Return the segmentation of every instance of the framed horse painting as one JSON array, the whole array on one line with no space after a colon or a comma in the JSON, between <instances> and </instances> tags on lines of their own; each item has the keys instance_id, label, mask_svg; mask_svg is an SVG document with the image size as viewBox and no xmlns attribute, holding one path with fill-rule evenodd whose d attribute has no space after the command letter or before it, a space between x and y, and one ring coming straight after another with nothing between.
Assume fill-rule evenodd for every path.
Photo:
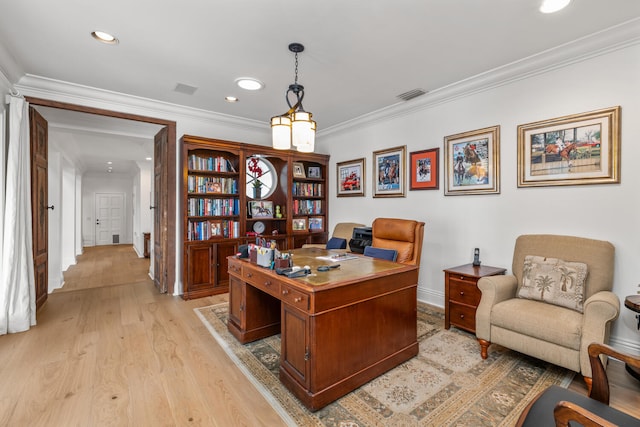
<instances>
[{"instance_id":1,"label":"framed horse painting","mask_svg":"<svg viewBox=\"0 0 640 427\"><path fill-rule=\"evenodd\" d=\"M446 171L445 176L445 195L496 194L500 192L499 148L500 144L500 126L494 126L444 137L444 155Z\"/></svg>"},{"instance_id":2,"label":"framed horse painting","mask_svg":"<svg viewBox=\"0 0 640 427\"><path fill-rule=\"evenodd\" d=\"M405 166L406 146L401 146L373 152L374 177L373 188L373 197L405 197Z\"/></svg>"},{"instance_id":3,"label":"framed horse painting","mask_svg":"<svg viewBox=\"0 0 640 427\"><path fill-rule=\"evenodd\" d=\"M610 108L535 122L518 126L518 187L620 183L620 106Z\"/></svg>"},{"instance_id":4,"label":"framed horse painting","mask_svg":"<svg viewBox=\"0 0 640 427\"><path fill-rule=\"evenodd\" d=\"M439 187L439 148L433 148L433 149L411 152L409 164L410 170L410 190L437 190Z\"/></svg>"}]
</instances>

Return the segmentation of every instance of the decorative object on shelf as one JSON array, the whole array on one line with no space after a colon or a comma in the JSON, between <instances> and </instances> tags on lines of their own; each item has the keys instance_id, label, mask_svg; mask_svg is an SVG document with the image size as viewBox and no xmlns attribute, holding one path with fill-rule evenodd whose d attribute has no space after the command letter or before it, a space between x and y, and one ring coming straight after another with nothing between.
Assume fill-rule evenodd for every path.
<instances>
[{"instance_id":1,"label":"decorative object on shelf","mask_svg":"<svg viewBox=\"0 0 640 427\"><path fill-rule=\"evenodd\" d=\"M500 137L500 125L485 128L457 134L445 137L445 153L444 157L446 169L445 180L445 195L494 194L500 193L499 155Z\"/></svg>"},{"instance_id":2,"label":"decorative object on shelf","mask_svg":"<svg viewBox=\"0 0 640 427\"><path fill-rule=\"evenodd\" d=\"M323 231L324 229L323 223L324 225L323 217L310 217L309 220L309 229L312 231Z\"/></svg>"},{"instance_id":3,"label":"decorative object on shelf","mask_svg":"<svg viewBox=\"0 0 640 427\"><path fill-rule=\"evenodd\" d=\"M360 196L364 196L365 178L365 158L351 160L337 163L337 197Z\"/></svg>"},{"instance_id":4,"label":"decorative object on shelf","mask_svg":"<svg viewBox=\"0 0 640 427\"><path fill-rule=\"evenodd\" d=\"M273 208L273 201L251 201L249 203L250 211L252 218L273 218L274 213Z\"/></svg>"},{"instance_id":5,"label":"decorative object on shelf","mask_svg":"<svg viewBox=\"0 0 640 427\"><path fill-rule=\"evenodd\" d=\"M296 163L293 163L293 174L294 178L306 178L306 177L303 164L298 162L294 162Z\"/></svg>"},{"instance_id":6,"label":"decorative object on shelf","mask_svg":"<svg viewBox=\"0 0 640 427\"><path fill-rule=\"evenodd\" d=\"M439 188L439 148L432 149L413 152L410 153L410 190L435 190Z\"/></svg>"},{"instance_id":7,"label":"decorative object on shelf","mask_svg":"<svg viewBox=\"0 0 640 427\"><path fill-rule=\"evenodd\" d=\"M291 43L288 47L291 52L295 53L295 79L294 84L289 85L285 98L287 103L290 108L286 113L271 118L272 138L273 148L278 149L290 149L292 145L296 147L299 152L313 152L315 143L316 122L312 120L312 113L305 111L302 104L304 96L304 87L298 83L298 53L304 52L304 46L299 43ZM289 96L291 92L296 98L296 102L292 106Z\"/></svg>"},{"instance_id":8,"label":"decorative object on shelf","mask_svg":"<svg viewBox=\"0 0 640 427\"><path fill-rule=\"evenodd\" d=\"M586 184L607 184L620 183L620 105L610 108L535 122L518 126L518 187L575 185Z\"/></svg>"},{"instance_id":9,"label":"decorative object on shelf","mask_svg":"<svg viewBox=\"0 0 640 427\"><path fill-rule=\"evenodd\" d=\"M262 183L259 178L264 174L263 170L260 166L260 159L257 157L253 157L249 159L247 167L253 178L252 187L253 185L253 199L260 199L261 195Z\"/></svg>"},{"instance_id":10,"label":"decorative object on shelf","mask_svg":"<svg viewBox=\"0 0 640 427\"><path fill-rule=\"evenodd\" d=\"M265 229L266 228L264 223L260 221L256 221L253 225L253 231L259 235L264 233Z\"/></svg>"},{"instance_id":11,"label":"decorative object on shelf","mask_svg":"<svg viewBox=\"0 0 640 427\"><path fill-rule=\"evenodd\" d=\"M278 205L276 205L275 217L279 219L282 218L281 207Z\"/></svg>"},{"instance_id":12,"label":"decorative object on shelf","mask_svg":"<svg viewBox=\"0 0 640 427\"><path fill-rule=\"evenodd\" d=\"M307 222L306 218L295 218L297 219L293 219L292 224L293 230L296 231L306 231L307 229Z\"/></svg>"},{"instance_id":13,"label":"decorative object on shelf","mask_svg":"<svg viewBox=\"0 0 640 427\"><path fill-rule=\"evenodd\" d=\"M405 197L405 159L406 145L392 148L373 152L374 176L374 184L373 182L374 192L373 197Z\"/></svg>"},{"instance_id":14,"label":"decorative object on shelf","mask_svg":"<svg viewBox=\"0 0 640 427\"><path fill-rule=\"evenodd\" d=\"M308 168L308 175L307 173L308 178L321 178L321 168L319 167L312 166Z\"/></svg>"}]
</instances>

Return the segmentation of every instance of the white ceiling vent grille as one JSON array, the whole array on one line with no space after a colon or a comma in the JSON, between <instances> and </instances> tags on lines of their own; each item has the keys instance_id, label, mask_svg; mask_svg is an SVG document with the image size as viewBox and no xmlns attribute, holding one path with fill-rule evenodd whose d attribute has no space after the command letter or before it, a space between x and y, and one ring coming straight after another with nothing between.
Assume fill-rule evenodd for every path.
<instances>
[{"instance_id":1,"label":"white ceiling vent grille","mask_svg":"<svg viewBox=\"0 0 640 427\"><path fill-rule=\"evenodd\" d=\"M427 93L425 90L421 89L414 89L396 96L400 99L402 100L407 101L423 95Z\"/></svg>"},{"instance_id":2,"label":"white ceiling vent grille","mask_svg":"<svg viewBox=\"0 0 640 427\"><path fill-rule=\"evenodd\" d=\"M193 95L198 88L188 85L180 83L178 83L173 91L189 95Z\"/></svg>"}]
</instances>

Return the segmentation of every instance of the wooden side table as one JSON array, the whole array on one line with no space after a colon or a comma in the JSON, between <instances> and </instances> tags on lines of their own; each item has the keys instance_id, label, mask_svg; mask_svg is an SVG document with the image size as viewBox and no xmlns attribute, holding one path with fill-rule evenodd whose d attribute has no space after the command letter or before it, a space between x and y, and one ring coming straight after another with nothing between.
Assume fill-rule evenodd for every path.
<instances>
[{"instance_id":1,"label":"wooden side table","mask_svg":"<svg viewBox=\"0 0 640 427\"><path fill-rule=\"evenodd\" d=\"M637 313L640 313L640 295L630 295L625 298L625 307ZM640 381L640 371L629 364L625 364L627 372ZM638 321L637 326L638 330L640 330L640 314L635 314Z\"/></svg>"},{"instance_id":2,"label":"wooden side table","mask_svg":"<svg viewBox=\"0 0 640 427\"><path fill-rule=\"evenodd\" d=\"M451 325L475 333L476 322L475 319L476 310L481 298L481 292L477 286L477 282L482 277L505 274L506 269L502 268L487 266L473 266L471 263L451 268L444 270L445 276L445 329L449 329Z\"/></svg>"}]
</instances>

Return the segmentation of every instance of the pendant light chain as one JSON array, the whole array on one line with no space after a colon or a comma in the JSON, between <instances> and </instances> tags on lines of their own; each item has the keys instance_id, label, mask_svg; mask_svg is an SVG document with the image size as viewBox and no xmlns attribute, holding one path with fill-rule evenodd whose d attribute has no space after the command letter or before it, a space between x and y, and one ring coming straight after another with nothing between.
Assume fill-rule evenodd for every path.
<instances>
[{"instance_id":1,"label":"pendant light chain","mask_svg":"<svg viewBox=\"0 0 640 427\"><path fill-rule=\"evenodd\" d=\"M296 51L295 56L295 77L294 82L297 86L298 80L298 54Z\"/></svg>"}]
</instances>

